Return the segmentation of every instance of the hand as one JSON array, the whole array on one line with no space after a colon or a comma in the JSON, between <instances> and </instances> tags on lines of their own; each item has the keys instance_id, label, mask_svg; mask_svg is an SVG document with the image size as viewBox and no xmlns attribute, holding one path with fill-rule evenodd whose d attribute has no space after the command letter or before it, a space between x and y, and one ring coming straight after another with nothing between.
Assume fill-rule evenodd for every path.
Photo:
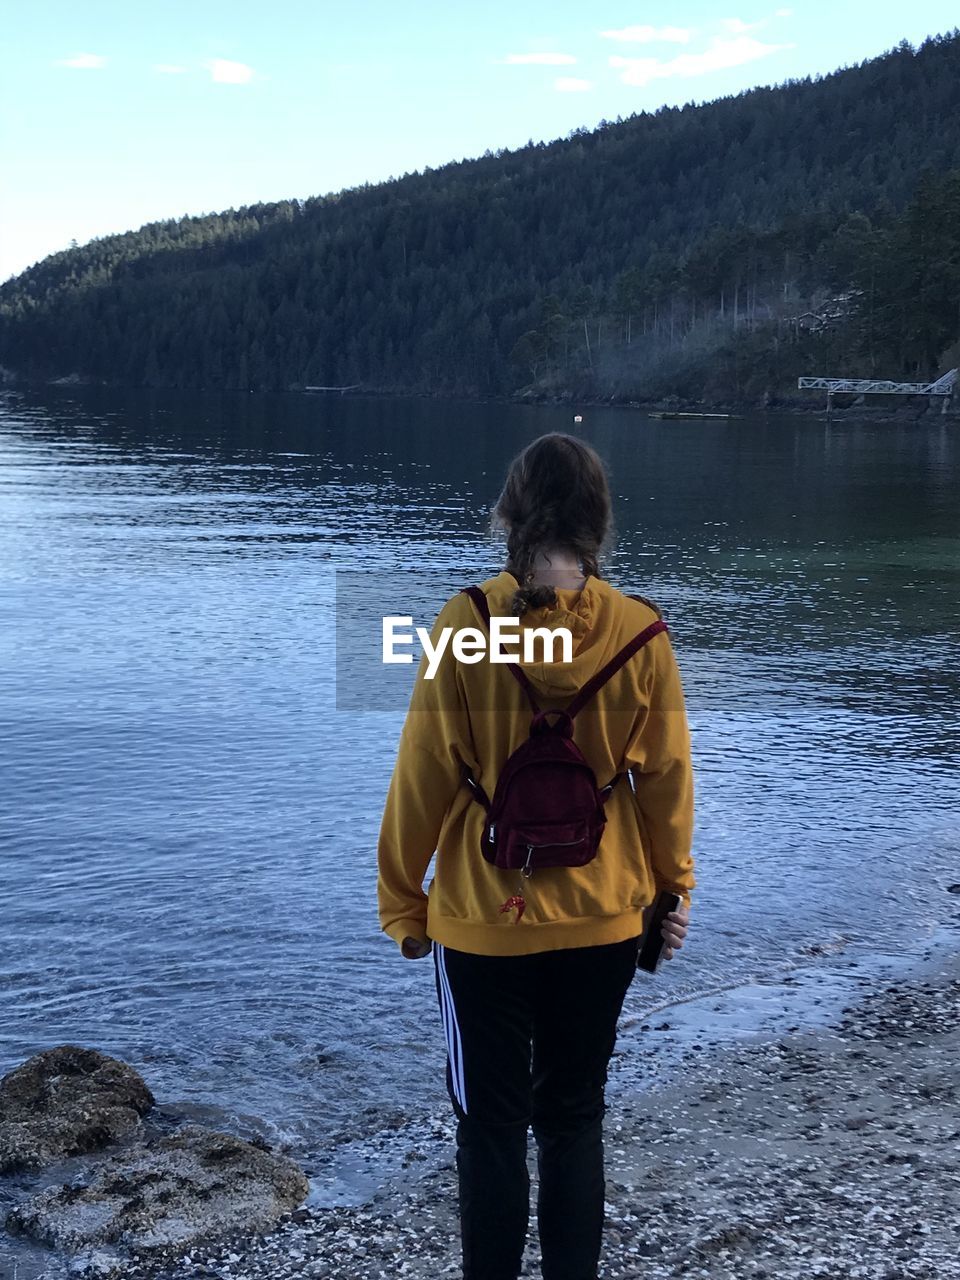
<instances>
[{"instance_id":1,"label":"hand","mask_svg":"<svg viewBox=\"0 0 960 1280\"><path fill-rule=\"evenodd\" d=\"M681 949L688 929L689 915L689 909L681 902L680 907L674 912L669 913L664 920L661 931L665 945L661 957L668 960L672 958L675 950ZM643 910L643 924L646 929L652 910L652 904Z\"/></svg>"},{"instance_id":2,"label":"hand","mask_svg":"<svg viewBox=\"0 0 960 1280\"><path fill-rule=\"evenodd\" d=\"M680 907L666 916L662 928L662 935L666 945L662 953L663 958L668 960L672 958L675 950L681 949L688 930L689 910L682 902Z\"/></svg>"},{"instance_id":3,"label":"hand","mask_svg":"<svg viewBox=\"0 0 960 1280\"><path fill-rule=\"evenodd\" d=\"M411 960L422 958L430 954L432 948L429 940L421 941L408 936L403 941L401 950L404 957Z\"/></svg>"}]
</instances>

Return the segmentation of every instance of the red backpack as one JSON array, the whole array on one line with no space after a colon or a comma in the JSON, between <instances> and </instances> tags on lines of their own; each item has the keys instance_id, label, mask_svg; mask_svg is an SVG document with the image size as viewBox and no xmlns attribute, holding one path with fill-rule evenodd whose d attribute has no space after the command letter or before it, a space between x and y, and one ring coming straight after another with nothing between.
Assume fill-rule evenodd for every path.
<instances>
[{"instance_id":1,"label":"red backpack","mask_svg":"<svg viewBox=\"0 0 960 1280\"><path fill-rule=\"evenodd\" d=\"M501 914L516 907L518 924L526 907L522 886L538 867L582 866L596 857L606 821L604 804L623 775L619 773L603 787L598 787L596 775L573 740L574 719L588 701L653 637L668 628L660 617L631 640L583 686L564 711L543 711L538 705L532 683L516 661L506 667L522 687L533 714L529 737L512 753L503 766L491 801L468 768L464 779L487 814L481 838L481 853L488 862L502 869L521 871L520 890L500 907ZM463 589L475 605L489 633L491 617L487 600L480 587Z\"/></svg>"}]
</instances>

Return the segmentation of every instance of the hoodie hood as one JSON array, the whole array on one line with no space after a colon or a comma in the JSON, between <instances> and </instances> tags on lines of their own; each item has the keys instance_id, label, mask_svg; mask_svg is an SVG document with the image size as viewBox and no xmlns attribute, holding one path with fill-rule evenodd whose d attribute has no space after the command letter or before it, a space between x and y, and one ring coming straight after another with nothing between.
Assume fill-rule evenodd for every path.
<instances>
[{"instance_id":1,"label":"hoodie hood","mask_svg":"<svg viewBox=\"0 0 960 1280\"><path fill-rule=\"evenodd\" d=\"M546 698L567 698L577 692L619 650L629 601L624 595L602 579L589 575L581 589L556 589L558 605L527 610L520 621L520 666L537 690ZM553 646L557 661L543 661L545 647L541 641L535 641L534 652L540 661L523 662L523 632L533 628L558 629L567 628L572 634L572 662L562 662L560 641ZM507 615L518 584L513 575L504 571L482 584L492 615Z\"/></svg>"}]
</instances>

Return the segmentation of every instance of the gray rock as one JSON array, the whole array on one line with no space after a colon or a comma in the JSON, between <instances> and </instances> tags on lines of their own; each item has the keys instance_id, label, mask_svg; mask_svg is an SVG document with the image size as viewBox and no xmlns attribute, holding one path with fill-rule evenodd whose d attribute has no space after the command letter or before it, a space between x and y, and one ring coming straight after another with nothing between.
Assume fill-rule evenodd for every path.
<instances>
[{"instance_id":1,"label":"gray rock","mask_svg":"<svg viewBox=\"0 0 960 1280\"><path fill-rule=\"evenodd\" d=\"M34 1169L106 1146L139 1127L141 1117L154 1104L154 1097L140 1075L133 1068L96 1050L67 1043L36 1055L0 1079L0 1175L22 1169Z\"/></svg>"},{"instance_id":2,"label":"gray rock","mask_svg":"<svg viewBox=\"0 0 960 1280\"><path fill-rule=\"evenodd\" d=\"M310 1186L302 1170L291 1160L235 1136L187 1124L175 1133L132 1146L102 1162L86 1186L59 1186L39 1193L11 1211L6 1220L7 1230L27 1234L42 1243L73 1251L106 1247L126 1255L189 1249L197 1244L246 1236L272 1229L281 1216L305 1201Z\"/></svg>"},{"instance_id":3,"label":"gray rock","mask_svg":"<svg viewBox=\"0 0 960 1280\"><path fill-rule=\"evenodd\" d=\"M72 1280L107 1280L117 1272L118 1266L118 1261L115 1256L94 1251L72 1260L68 1267L68 1273Z\"/></svg>"}]
</instances>

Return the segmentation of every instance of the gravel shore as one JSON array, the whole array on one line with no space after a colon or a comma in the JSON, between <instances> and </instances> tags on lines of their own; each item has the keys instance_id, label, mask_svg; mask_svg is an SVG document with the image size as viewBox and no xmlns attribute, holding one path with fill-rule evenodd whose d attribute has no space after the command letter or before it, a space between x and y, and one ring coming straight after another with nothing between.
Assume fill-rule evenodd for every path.
<instances>
[{"instance_id":1,"label":"gravel shore","mask_svg":"<svg viewBox=\"0 0 960 1280\"><path fill-rule=\"evenodd\" d=\"M960 953L944 953L925 974L880 989L847 1010L831 1029L799 1033L770 1043L749 1041L708 1054L690 1055L683 1080L609 1098L606 1125L608 1215L601 1273L604 1280L672 1280L676 1277L863 1280L952 1280L960 1277L960 1113L957 1108L960 1055ZM271 1235L242 1245L203 1250L152 1269L130 1264L124 1271L125 1280L191 1280L198 1276L253 1280L329 1277L333 1280L377 1280L388 1275L423 1280L460 1276L452 1117L444 1116L407 1156L412 1170L431 1142L447 1152L439 1168L366 1207L296 1211ZM523 1276L539 1276L535 1220L532 1216ZM536 1173L531 1140L532 1205L536 1195Z\"/></svg>"}]
</instances>

